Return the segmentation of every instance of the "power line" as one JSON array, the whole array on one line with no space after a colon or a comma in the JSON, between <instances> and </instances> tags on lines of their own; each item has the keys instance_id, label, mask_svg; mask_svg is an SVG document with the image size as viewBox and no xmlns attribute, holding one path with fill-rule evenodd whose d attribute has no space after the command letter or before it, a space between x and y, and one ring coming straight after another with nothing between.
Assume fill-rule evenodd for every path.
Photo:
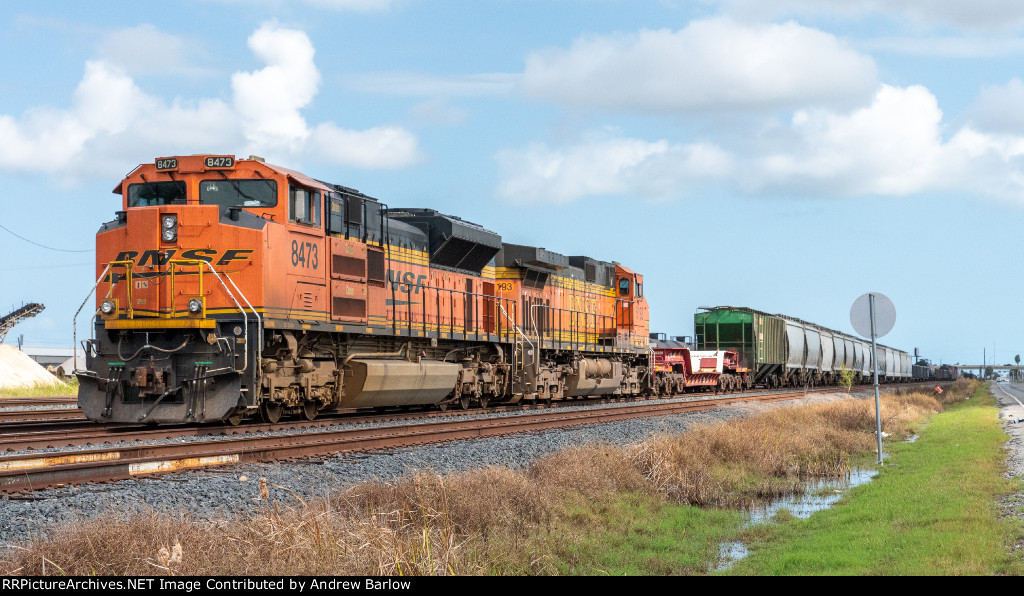
<instances>
[{"instance_id":1,"label":"power line","mask_svg":"<svg viewBox=\"0 0 1024 596\"><path fill-rule=\"evenodd\" d=\"M76 253L87 252L93 252L94 249L82 250L77 250L61 249L47 246L30 240L19 235L0 224L0 229L2 229L14 236L22 240L45 249L56 251Z\"/></svg>"}]
</instances>

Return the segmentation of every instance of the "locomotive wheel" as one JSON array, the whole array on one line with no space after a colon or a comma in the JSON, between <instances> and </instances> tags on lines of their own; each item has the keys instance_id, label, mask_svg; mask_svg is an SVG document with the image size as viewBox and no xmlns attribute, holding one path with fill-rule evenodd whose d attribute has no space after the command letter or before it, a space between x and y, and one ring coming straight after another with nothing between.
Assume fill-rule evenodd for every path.
<instances>
[{"instance_id":1,"label":"locomotive wheel","mask_svg":"<svg viewBox=\"0 0 1024 596\"><path fill-rule=\"evenodd\" d=\"M303 402L302 410L302 414L304 419L308 421L312 421L317 417L318 411L318 404L314 401L309 401Z\"/></svg>"},{"instance_id":2,"label":"locomotive wheel","mask_svg":"<svg viewBox=\"0 0 1024 596\"><path fill-rule=\"evenodd\" d=\"M442 412L443 412L447 411L449 403L445 402L441 402L437 404L438 409Z\"/></svg>"},{"instance_id":3,"label":"locomotive wheel","mask_svg":"<svg viewBox=\"0 0 1024 596\"><path fill-rule=\"evenodd\" d=\"M265 401L260 406L260 414L264 422L272 424L279 422L284 412L284 407L282 404Z\"/></svg>"},{"instance_id":4,"label":"locomotive wheel","mask_svg":"<svg viewBox=\"0 0 1024 596\"><path fill-rule=\"evenodd\" d=\"M487 395L481 395L479 399L480 408L487 409L489 405L490 399Z\"/></svg>"},{"instance_id":5,"label":"locomotive wheel","mask_svg":"<svg viewBox=\"0 0 1024 596\"><path fill-rule=\"evenodd\" d=\"M466 410L470 409L471 401L471 394L464 394L460 397L459 404L461 409Z\"/></svg>"}]
</instances>

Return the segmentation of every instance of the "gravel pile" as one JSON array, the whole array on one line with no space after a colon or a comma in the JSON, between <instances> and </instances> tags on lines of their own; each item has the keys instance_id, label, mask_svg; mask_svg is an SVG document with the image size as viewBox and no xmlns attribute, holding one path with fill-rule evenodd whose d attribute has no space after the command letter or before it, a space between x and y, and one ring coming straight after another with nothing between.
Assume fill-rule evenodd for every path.
<instances>
[{"instance_id":1,"label":"gravel pile","mask_svg":"<svg viewBox=\"0 0 1024 596\"><path fill-rule=\"evenodd\" d=\"M37 385L58 385L56 377L35 361L14 346L4 344L0 344L0 388L10 388L29 387ZM4 398L0 397L0 402Z\"/></svg>"},{"instance_id":2,"label":"gravel pile","mask_svg":"<svg viewBox=\"0 0 1024 596\"><path fill-rule=\"evenodd\" d=\"M491 465L518 468L527 465L535 458L570 447L596 443L623 445L634 443L659 433L679 433L694 425L742 416L792 402L777 402L772 404L746 404L728 405L716 410L506 436L379 452L342 455L304 462L240 465L109 484L45 490L33 493L34 500L17 500L0 496L0 545L11 544L45 534L50 529L70 521L153 510L205 520L252 513L262 507L257 482L259 478L293 491L303 499L326 495L365 480L394 480L417 470L429 469L442 474ZM797 402L801 404L845 398L846 393L814 394ZM287 490L270 487L272 499L288 502L295 499ZM870 390L853 394L860 398L874 397Z\"/></svg>"}]
</instances>

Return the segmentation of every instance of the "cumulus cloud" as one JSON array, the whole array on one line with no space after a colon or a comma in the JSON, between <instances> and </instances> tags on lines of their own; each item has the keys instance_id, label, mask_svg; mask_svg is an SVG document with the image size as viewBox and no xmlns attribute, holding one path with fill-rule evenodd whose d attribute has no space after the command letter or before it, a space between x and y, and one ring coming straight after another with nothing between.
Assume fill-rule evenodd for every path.
<instances>
[{"instance_id":1,"label":"cumulus cloud","mask_svg":"<svg viewBox=\"0 0 1024 596\"><path fill-rule=\"evenodd\" d=\"M792 190L798 186L814 192L855 196L866 194L903 195L928 189L936 182L943 147L939 130L942 114L933 95L924 87L897 88L884 85L875 96L870 106L845 114L826 110L802 110L795 113L791 125L796 140L781 147L782 151L754 158L752 185Z\"/></svg>"},{"instance_id":2,"label":"cumulus cloud","mask_svg":"<svg viewBox=\"0 0 1024 596\"><path fill-rule=\"evenodd\" d=\"M175 98L169 101L143 91L123 68L105 60L90 60L67 108L37 107L26 111L19 117L0 113L0 170L63 172L70 175L89 173L121 175L142 156L152 156L217 151L260 154L294 161L307 157L360 168L399 168L422 159L416 136L399 126L377 126L364 131L344 130L331 123L309 125L301 111L311 103L318 90L321 75L314 62L314 47L305 33L267 23L250 35L249 50L266 65L256 71L235 73L231 78L232 96L230 102L215 98ZM337 144L359 142L359 150L344 149Z\"/></svg>"},{"instance_id":3,"label":"cumulus cloud","mask_svg":"<svg viewBox=\"0 0 1024 596\"><path fill-rule=\"evenodd\" d=\"M320 74L313 61L314 49L308 37L302 31L281 29L274 24L265 24L249 37L248 46L267 66L256 72L237 73L232 76L233 104L241 120L251 147L274 151L282 149L297 151L310 134L300 110L311 102L317 92L320 81Z\"/></svg>"},{"instance_id":4,"label":"cumulus cloud","mask_svg":"<svg viewBox=\"0 0 1024 596\"><path fill-rule=\"evenodd\" d=\"M986 131L967 126L944 140L943 114L934 95L922 86L898 87L882 85L868 106L848 111L818 108L796 111L788 123L726 146L707 139L678 144L667 140L649 141L618 136L593 139L560 148L537 144L496 154L501 174L497 195L512 202L568 202L594 196L619 194L646 199L677 198L712 185L754 196L860 197L865 196L901 197L928 192L967 192L1020 202L1024 199L1024 134ZM1013 93L1024 92L1015 82Z\"/></svg>"},{"instance_id":5,"label":"cumulus cloud","mask_svg":"<svg viewBox=\"0 0 1024 596\"><path fill-rule=\"evenodd\" d=\"M725 17L693 22L680 31L643 30L639 33L589 37L577 40L568 50L557 49L533 54L527 58L522 83L524 91L532 97L574 105L614 109L667 111L695 110L754 110L836 105L848 106L867 101L878 86L876 68L872 59L851 49L830 34L792 22L780 24L741 24Z\"/></svg>"},{"instance_id":6,"label":"cumulus cloud","mask_svg":"<svg viewBox=\"0 0 1024 596\"><path fill-rule=\"evenodd\" d=\"M651 142L619 136L599 135L568 147L553 149L544 144L533 144L523 148L499 152L496 156L501 172L498 194L505 199L519 203L557 202L566 203L582 197L623 194L636 195L655 200L673 198L681 189L724 177L732 168L732 160L728 154L713 145L699 144L683 145L661 140Z\"/></svg>"},{"instance_id":7,"label":"cumulus cloud","mask_svg":"<svg viewBox=\"0 0 1024 596\"><path fill-rule=\"evenodd\" d=\"M1005 85L986 87L981 92L971 107L967 110L966 117L973 127L978 130L999 133L1005 133L1024 134L1024 83L1018 78L1014 78Z\"/></svg>"}]
</instances>

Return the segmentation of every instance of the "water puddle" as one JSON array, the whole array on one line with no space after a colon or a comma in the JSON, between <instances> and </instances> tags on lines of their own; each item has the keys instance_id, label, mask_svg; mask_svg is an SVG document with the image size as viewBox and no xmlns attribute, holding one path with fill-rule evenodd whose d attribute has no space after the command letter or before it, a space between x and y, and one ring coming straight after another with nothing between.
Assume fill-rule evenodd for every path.
<instances>
[{"instance_id":1,"label":"water puddle","mask_svg":"<svg viewBox=\"0 0 1024 596\"><path fill-rule=\"evenodd\" d=\"M806 519L814 513L828 508L835 504L848 489L868 482L878 474L878 470L871 470L854 470L846 478L813 480L807 483L805 493L782 498L756 506L747 512L745 527L763 523L769 523L782 510L795 518ZM746 557L748 553L746 545L741 542L728 542L721 544L718 563L709 567L711 572L731 569L734 563Z\"/></svg>"}]
</instances>

